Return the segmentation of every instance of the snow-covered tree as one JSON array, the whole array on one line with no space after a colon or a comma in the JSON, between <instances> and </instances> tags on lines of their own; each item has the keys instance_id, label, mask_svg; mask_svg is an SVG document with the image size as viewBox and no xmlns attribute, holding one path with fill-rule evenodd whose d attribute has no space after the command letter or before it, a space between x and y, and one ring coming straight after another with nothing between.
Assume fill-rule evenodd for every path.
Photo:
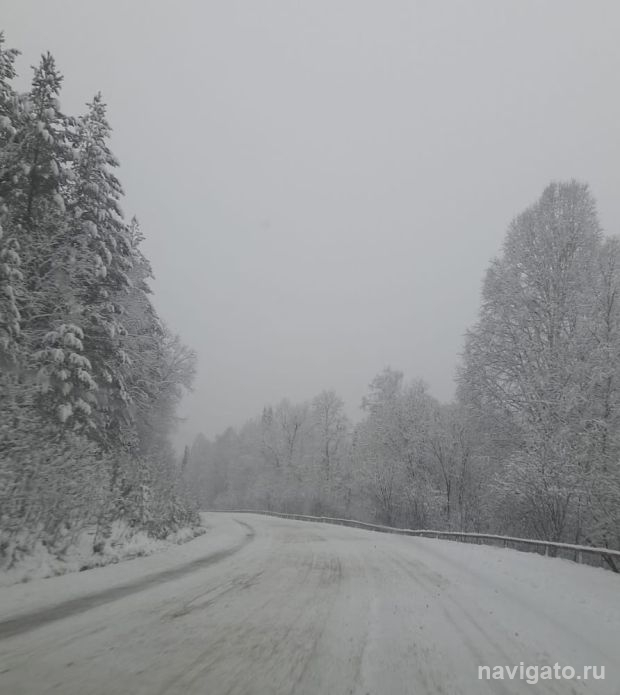
<instances>
[{"instance_id":1,"label":"snow-covered tree","mask_svg":"<svg viewBox=\"0 0 620 695\"><path fill-rule=\"evenodd\" d=\"M516 526L551 540L565 538L570 529L578 534L575 516L588 488L590 386L592 378L592 317L601 235L594 202L586 186L573 181L548 185L539 201L515 219L507 234L502 255L491 263L484 282L482 305L479 323L468 332L461 379L477 406L486 410L489 420L507 420L502 429L512 428L517 434L514 454L505 467L500 486L511 499Z\"/></svg>"},{"instance_id":2,"label":"snow-covered tree","mask_svg":"<svg viewBox=\"0 0 620 695\"><path fill-rule=\"evenodd\" d=\"M311 470L308 472L316 499L313 508L313 513L329 513L341 506L343 495L347 495L349 485L347 469L345 465L348 445L349 423L344 410L344 401L332 390L327 390L322 392L312 400L310 413L311 423L311 440L309 444L312 452Z\"/></svg>"},{"instance_id":3,"label":"snow-covered tree","mask_svg":"<svg viewBox=\"0 0 620 695\"><path fill-rule=\"evenodd\" d=\"M4 35L0 31L0 369L7 370L15 363L17 355L17 341L20 331L21 316L19 311L17 296L20 283L23 278L20 268L21 263L19 242L9 215L9 211L5 198L10 194L18 161L15 155L17 148L15 140L20 110L20 102L10 82L15 78L14 63L18 53L15 49L4 49Z\"/></svg>"},{"instance_id":4,"label":"snow-covered tree","mask_svg":"<svg viewBox=\"0 0 620 695\"><path fill-rule=\"evenodd\" d=\"M126 384L128 370L123 340L127 330L124 324L124 303L131 288L132 248L131 232L123 219L120 201L124 191L114 172L119 164L107 145L111 131L106 116L106 107L99 93L89 105L87 114L78 120L73 137L76 164L69 192L70 200L67 205L70 221L70 252L72 260L72 282L77 308L84 334L84 353L91 362L94 379L98 385L97 404L97 434L104 441L117 435L122 421L128 421L130 404Z\"/></svg>"},{"instance_id":5,"label":"snow-covered tree","mask_svg":"<svg viewBox=\"0 0 620 695\"><path fill-rule=\"evenodd\" d=\"M118 165L108 145L110 131L102 98L98 94L80 120L62 113L59 101L62 78L51 55L45 54L35 69L31 89L24 95L13 91L15 51L6 49L0 34L0 560L9 564L42 541L51 552L62 553L86 524L98 523L97 545L104 541L113 521L120 520L159 536L196 520L170 440L176 421L176 409L194 374L195 355L161 323L150 298L151 266L141 250L142 235L136 222L125 224L120 206L122 189L115 172Z\"/></svg>"}]
</instances>

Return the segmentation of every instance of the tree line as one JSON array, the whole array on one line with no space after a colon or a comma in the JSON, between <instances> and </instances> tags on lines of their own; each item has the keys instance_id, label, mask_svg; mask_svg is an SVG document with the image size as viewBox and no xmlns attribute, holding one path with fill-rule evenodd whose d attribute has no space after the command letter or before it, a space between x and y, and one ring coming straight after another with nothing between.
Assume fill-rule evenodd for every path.
<instances>
[{"instance_id":1,"label":"tree line","mask_svg":"<svg viewBox=\"0 0 620 695\"><path fill-rule=\"evenodd\" d=\"M513 220L508 229L501 252L491 263L485 275L478 321L468 330L457 373L457 392L453 403L438 403L421 380L406 381L402 373L389 367L373 378L362 404L363 418L355 426L346 418L342 401L334 392L324 392L308 403L294 404L284 400L236 430L231 428L211 441L200 435L186 453L186 474L200 504L206 507L244 507L302 513L338 515L402 526L513 534L556 541L620 547L620 241L602 234L594 200L586 185L572 181L550 184L535 203Z\"/></svg>"},{"instance_id":2,"label":"tree line","mask_svg":"<svg viewBox=\"0 0 620 695\"><path fill-rule=\"evenodd\" d=\"M95 548L105 542L116 520L159 536L196 521L196 512L186 496L169 437L175 422L175 409L184 389L190 387L195 367L194 355L160 320L150 297L151 266L140 248L143 237L137 220L126 221L121 208L123 191L116 174L118 163L109 147L110 129L102 96L97 94L78 118L63 113L59 101L62 78L50 53L41 56L26 94L14 90L16 50L7 48L0 33L0 564L6 568L41 542L54 554L62 554L86 526L96 527Z\"/></svg>"}]
</instances>

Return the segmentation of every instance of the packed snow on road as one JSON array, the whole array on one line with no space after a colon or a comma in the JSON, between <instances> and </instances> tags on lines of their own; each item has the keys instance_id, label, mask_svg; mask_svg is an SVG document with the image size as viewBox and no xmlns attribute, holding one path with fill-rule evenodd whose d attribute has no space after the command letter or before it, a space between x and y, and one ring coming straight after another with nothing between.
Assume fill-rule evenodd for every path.
<instances>
[{"instance_id":1,"label":"packed snow on road","mask_svg":"<svg viewBox=\"0 0 620 695\"><path fill-rule=\"evenodd\" d=\"M17 695L59 691L65 695L128 693L219 695L297 694L506 693L617 693L620 676L620 609L618 577L613 572L508 549L391 535L331 525L246 514L209 513L203 516L208 533L186 544L152 556L102 568L0 589L0 691ZM521 678L479 679L479 667L541 667L557 664L581 674L584 666L604 667L605 680L540 680L535 687Z\"/></svg>"}]
</instances>

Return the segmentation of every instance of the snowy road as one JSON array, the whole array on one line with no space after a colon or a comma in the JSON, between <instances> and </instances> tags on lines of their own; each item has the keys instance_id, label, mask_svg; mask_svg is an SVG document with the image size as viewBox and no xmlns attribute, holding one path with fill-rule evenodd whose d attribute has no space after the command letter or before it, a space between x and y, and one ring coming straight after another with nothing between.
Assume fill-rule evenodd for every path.
<instances>
[{"instance_id":1,"label":"snowy road","mask_svg":"<svg viewBox=\"0 0 620 695\"><path fill-rule=\"evenodd\" d=\"M29 695L58 692L63 695L126 694L272 695L290 693L313 695L390 695L436 693L620 693L620 578L608 572L509 550L373 533L362 530L242 514L206 514L208 534L173 550L106 568L0 589L0 694ZM535 686L519 680L478 681L478 665L571 665L580 673L583 665L606 666L605 681L541 681Z\"/></svg>"}]
</instances>

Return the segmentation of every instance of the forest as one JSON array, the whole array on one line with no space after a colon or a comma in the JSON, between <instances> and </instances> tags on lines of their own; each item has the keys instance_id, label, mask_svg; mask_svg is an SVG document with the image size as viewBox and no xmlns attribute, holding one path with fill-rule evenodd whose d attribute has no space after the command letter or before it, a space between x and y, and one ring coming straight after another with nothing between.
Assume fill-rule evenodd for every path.
<instances>
[{"instance_id":1,"label":"forest","mask_svg":"<svg viewBox=\"0 0 620 695\"><path fill-rule=\"evenodd\" d=\"M537 201L510 222L500 254L492 260L484 277L478 321L467 331L458 366L455 401L440 404L421 379L406 380L401 371L387 367L372 379L361 405L363 417L354 424L347 418L343 401L332 391L324 391L308 402L271 404L240 428L230 428L210 441L200 434L185 454L186 474L197 503L203 508L252 509L346 517L403 527L486 532L620 548L620 241L602 233L593 196L586 184L571 181L550 183Z\"/></svg>"},{"instance_id":2,"label":"forest","mask_svg":"<svg viewBox=\"0 0 620 695\"><path fill-rule=\"evenodd\" d=\"M340 516L406 527L490 532L620 548L620 241L603 233L589 186L578 181L552 182L537 201L510 222L500 254L492 260L484 278L478 321L467 331L456 371L457 390L453 402L439 403L421 378L407 379L400 370L388 366L370 380L359 422L350 421L341 397L327 389L308 401L267 404L253 419L210 440L200 434L180 458L172 445L178 406L195 375L196 356L159 318L152 299L150 263L141 249L143 235L136 217L126 220L121 205L123 194L103 97L97 93L80 116L69 116L60 109L62 78L49 52L34 69L30 90L24 93L14 89L16 50L7 48L0 34L0 566L8 568L39 546L60 557L87 528L93 529L93 549L102 549L118 523L158 538L199 523L198 510L238 508Z\"/></svg>"},{"instance_id":3,"label":"forest","mask_svg":"<svg viewBox=\"0 0 620 695\"><path fill-rule=\"evenodd\" d=\"M92 548L100 553L117 525L159 538L199 522L197 512L186 493L171 438L176 422L176 408L185 389L190 387L195 369L195 355L160 321L151 299L149 262L141 250L142 234L137 219L125 220L121 206L123 191L116 174L118 163L109 147L110 129L102 96L97 93L80 117L63 114L59 100L63 78L48 52L34 69L31 86L25 94L14 90L16 50L7 48L0 33L0 567L8 569L39 547L60 558L87 527L93 530Z\"/></svg>"}]
</instances>

